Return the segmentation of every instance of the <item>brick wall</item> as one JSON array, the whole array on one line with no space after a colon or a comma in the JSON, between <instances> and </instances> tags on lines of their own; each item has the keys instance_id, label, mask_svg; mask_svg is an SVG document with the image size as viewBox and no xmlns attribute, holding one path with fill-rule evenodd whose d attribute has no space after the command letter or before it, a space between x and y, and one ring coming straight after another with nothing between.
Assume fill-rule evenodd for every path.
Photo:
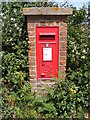
<instances>
[{"instance_id":1,"label":"brick wall","mask_svg":"<svg viewBox=\"0 0 90 120\"><path fill-rule=\"evenodd\" d=\"M52 80L41 80L37 81L37 75L36 66L37 68L36 63L36 35L35 30L36 26L59 26L59 72L61 72L65 73L66 69L66 62L67 40L67 16L27 16L27 28L29 41L28 42L28 46L29 50L28 53L29 69L29 75L30 81L32 85L32 91L35 90L35 91L44 90L44 85L49 86L50 86L54 85L54 81Z\"/></svg>"}]
</instances>

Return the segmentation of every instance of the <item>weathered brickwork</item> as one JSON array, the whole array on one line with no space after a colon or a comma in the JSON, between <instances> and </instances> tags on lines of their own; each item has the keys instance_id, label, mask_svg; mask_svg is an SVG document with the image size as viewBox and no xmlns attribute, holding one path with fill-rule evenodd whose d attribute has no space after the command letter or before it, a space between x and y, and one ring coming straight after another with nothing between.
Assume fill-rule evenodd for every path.
<instances>
[{"instance_id":1,"label":"weathered brickwork","mask_svg":"<svg viewBox=\"0 0 90 120\"><path fill-rule=\"evenodd\" d=\"M45 85L47 86L51 86L54 85L54 81L52 80L38 80L37 82L37 75L36 66L37 68L36 61L36 34L35 32L36 26L59 26L59 72L61 72L65 73L66 69L66 57L67 51L66 53L67 49L67 16L27 16L27 28L29 41L28 42L28 53L29 69L29 75L30 81L32 85L32 92L33 90L40 91L38 90L43 90Z\"/></svg>"}]
</instances>

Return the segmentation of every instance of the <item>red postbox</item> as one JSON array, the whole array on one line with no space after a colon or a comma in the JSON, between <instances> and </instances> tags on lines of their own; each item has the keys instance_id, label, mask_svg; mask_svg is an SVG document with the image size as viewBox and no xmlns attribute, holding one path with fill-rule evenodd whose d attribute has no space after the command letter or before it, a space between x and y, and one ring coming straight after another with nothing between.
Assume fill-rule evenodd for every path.
<instances>
[{"instance_id":1,"label":"red postbox","mask_svg":"<svg viewBox=\"0 0 90 120\"><path fill-rule=\"evenodd\" d=\"M37 77L38 81L40 79L52 79L52 76L54 76L58 78L58 72L57 74L59 63L58 65L59 61L59 27L57 26L52 26L46 27L48 26L43 27L39 26L36 26L36 57L37 73Z\"/></svg>"}]
</instances>

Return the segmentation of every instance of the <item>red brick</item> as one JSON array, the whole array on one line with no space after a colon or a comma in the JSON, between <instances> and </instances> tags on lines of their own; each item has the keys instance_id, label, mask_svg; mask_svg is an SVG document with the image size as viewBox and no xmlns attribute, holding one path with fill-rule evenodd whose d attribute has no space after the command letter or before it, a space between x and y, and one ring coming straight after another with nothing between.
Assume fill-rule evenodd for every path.
<instances>
[{"instance_id":1,"label":"red brick","mask_svg":"<svg viewBox=\"0 0 90 120\"><path fill-rule=\"evenodd\" d=\"M34 32L30 32L29 30L28 35L29 36L34 36Z\"/></svg>"},{"instance_id":2,"label":"red brick","mask_svg":"<svg viewBox=\"0 0 90 120\"><path fill-rule=\"evenodd\" d=\"M46 25L45 21L40 21L40 25L42 26L46 26Z\"/></svg>"},{"instance_id":3,"label":"red brick","mask_svg":"<svg viewBox=\"0 0 90 120\"><path fill-rule=\"evenodd\" d=\"M66 66L66 61L60 61L60 66L63 65L61 66Z\"/></svg>"},{"instance_id":4,"label":"red brick","mask_svg":"<svg viewBox=\"0 0 90 120\"><path fill-rule=\"evenodd\" d=\"M60 56L66 56L66 51L60 51Z\"/></svg>"},{"instance_id":5,"label":"red brick","mask_svg":"<svg viewBox=\"0 0 90 120\"><path fill-rule=\"evenodd\" d=\"M66 56L64 57L60 57L60 61L66 61Z\"/></svg>"},{"instance_id":6,"label":"red brick","mask_svg":"<svg viewBox=\"0 0 90 120\"><path fill-rule=\"evenodd\" d=\"M66 37L62 36L60 36L60 41L67 41L67 35Z\"/></svg>"},{"instance_id":7,"label":"red brick","mask_svg":"<svg viewBox=\"0 0 90 120\"><path fill-rule=\"evenodd\" d=\"M30 75L29 73L29 78L31 79L35 79L36 76L34 75Z\"/></svg>"},{"instance_id":8,"label":"red brick","mask_svg":"<svg viewBox=\"0 0 90 120\"><path fill-rule=\"evenodd\" d=\"M34 56L35 58L35 50L31 50L28 54L31 56Z\"/></svg>"},{"instance_id":9,"label":"red brick","mask_svg":"<svg viewBox=\"0 0 90 120\"><path fill-rule=\"evenodd\" d=\"M29 70L35 70L37 68L35 66L31 66L30 65Z\"/></svg>"},{"instance_id":10,"label":"red brick","mask_svg":"<svg viewBox=\"0 0 90 120\"><path fill-rule=\"evenodd\" d=\"M34 83L35 84L34 80L30 78L30 83L33 84Z\"/></svg>"},{"instance_id":11,"label":"red brick","mask_svg":"<svg viewBox=\"0 0 90 120\"><path fill-rule=\"evenodd\" d=\"M29 71L30 75L35 75L36 74L35 71Z\"/></svg>"},{"instance_id":12,"label":"red brick","mask_svg":"<svg viewBox=\"0 0 90 120\"><path fill-rule=\"evenodd\" d=\"M34 29L34 23L29 23L31 22L27 23L27 29L30 30Z\"/></svg>"},{"instance_id":13,"label":"red brick","mask_svg":"<svg viewBox=\"0 0 90 120\"><path fill-rule=\"evenodd\" d=\"M33 27L29 27L27 28L29 32L30 31L34 31L34 25Z\"/></svg>"},{"instance_id":14,"label":"red brick","mask_svg":"<svg viewBox=\"0 0 90 120\"><path fill-rule=\"evenodd\" d=\"M31 46L28 47L30 52L35 52L35 47Z\"/></svg>"},{"instance_id":15,"label":"red brick","mask_svg":"<svg viewBox=\"0 0 90 120\"><path fill-rule=\"evenodd\" d=\"M66 75L65 72L66 71L61 71L60 74L61 72L60 79L63 79L64 80Z\"/></svg>"},{"instance_id":16,"label":"red brick","mask_svg":"<svg viewBox=\"0 0 90 120\"><path fill-rule=\"evenodd\" d=\"M49 26L53 26L54 25L54 21L48 21L47 24Z\"/></svg>"},{"instance_id":17,"label":"red brick","mask_svg":"<svg viewBox=\"0 0 90 120\"><path fill-rule=\"evenodd\" d=\"M31 61L35 61L35 56L32 56L28 57L29 63Z\"/></svg>"},{"instance_id":18,"label":"red brick","mask_svg":"<svg viewBox=\"0 0 90 120\"><path fill-rule=\"evenodd\" d=\"M35 52L30 52L29 51L28 56L35 56Z\"/></svg>"},{"instance_id":19,"label":"red brick","mask_svg":"<svg viewBox=\"0 0 90 120\"><path fill-rule=\"evenodd\" d=\"M59 26L59 21L56 21L56 26Z\"/></svg>"},{"instance_id":20,"label":"red brick","mask_svg":"<svg viewBox=\"0 0 90 120\"><path fill-rule=\"evenodd\" d=\"M30 27L34 26L34 22L30 22L29 25Z\"/></svg>"},{"instance_id":21,"label":"red brick","mask_svg":"<svg viewBox=\"0 0 90 120\"><path fill-rule=\"evenodd\" d=\"M29 61L29 66L35 66L35 61L33 62L34 61Z\"/></svg>"},{"instance_id":22,"label":"red brick","mask_svg":"<svg viewBox=\"0 0 90 120\"><path fill-rule=\"evenodd\" d=\"M65 47L60 47L60 51L66 51L68 49Z\"/></svg>"},{"instance_id":23,"label":"red brick","mask_svg":"<svg viewBox=\"0 0 90 120\"><path fill-rule=\"evenodd\" d=\"M28 22L27 27L30 28L34 27L34 23L30 22Z\"/></svg>"},{"instance_id":24,"label":"red brick","mask_svg":"<svg viewBox=\"0 0 90 120\"><path fill-rule=\"evenodd\" d=\"M29 41L28 42L28 46L30 47L31 46L35 46L35 42Z\"/></svg>"},{"instance_id":25,"label":"red brick","mask_svg":"<svg viewBox=\"0 0 90 120\"><path fill-rule=\"evenodd\" d=\"M66 71L66 67L64 66L60 66L60 71Z\"/></svg>"},{"instance_id":26,"label":"red brick","mask_svg":"<svg viewBox=\"0 0 90 120\"><path fill-rule=\"evenodd\" d=\"M60 21L68 22L67 21L67 16L60 16Z\"/></svg>"},{"instance_id":27,"label":"red brick","mask_svg":"<svg viewBox=\"0 0 90 120\"><path fill-rule=\"evenodd\" d=\"M65 22L61 21L60 23L60 27L65 26L67 27L67 22Z\"/></svg>"},{"instance_id":28,"label":"red brick","mask_svg":"<svg viewBox=\"0 0 90 120\"><path fill-rule=\"evenodd\" d=\"M67 42L65 40L64 42L60 42L60 47L65 48L67 44Z\"/></svg>"},{"instance_id":29,"label":"red brick","mask_svg":"<svg viewBox=\"0 0 90 120\"><path fill-rule=\"evenodd\" d=\"M33 41L35 41L35 37L30 37L29 35L29 41L35 42Z\"/></svg>"},{"instance_id":30,"label":"red brick","mask_svg":"<svg viewBox=\"0 0 90 120\"><path fill-rule=\"evenodd\" d=\"M46 24L46 22L44 21L40 21L40 25L42 22L42 24Z\"/></svg>"},{"instance_id":31,"label":"red brick","mask_svg":"<svg viewBox=\"0 0 90 120\"><path fill-rule=\"evenodd\" d=\"M60 31L66 31L67 30L67 26L61 26L60 29Z\"/></svg>"},{"instance_id":32,"label":"red brick","mask_svg":"<svg viewBox=\"0 0 90 120\"><path fill-rule=\"evenodd\" d=\"M67 30L65 31L60 31L60 36L62 37L63 36L67 36Z\"/></svg>"}]
</instances>

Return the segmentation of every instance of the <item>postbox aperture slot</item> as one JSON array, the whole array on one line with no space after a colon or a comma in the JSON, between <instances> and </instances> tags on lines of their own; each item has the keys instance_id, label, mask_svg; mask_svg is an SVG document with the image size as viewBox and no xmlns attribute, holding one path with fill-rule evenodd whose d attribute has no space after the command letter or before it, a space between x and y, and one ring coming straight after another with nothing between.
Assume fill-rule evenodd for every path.
<instances>
[{"instance_id":1,"label":"postbox aperture slot","mask_svg":"<svg viewBox=\"0 0 90 120\"><path fill-rule=\"evenodd\" d=\"M40 33L39 36L39 40L55 40L55 33Z\"/></svg>"}]
</instances>

